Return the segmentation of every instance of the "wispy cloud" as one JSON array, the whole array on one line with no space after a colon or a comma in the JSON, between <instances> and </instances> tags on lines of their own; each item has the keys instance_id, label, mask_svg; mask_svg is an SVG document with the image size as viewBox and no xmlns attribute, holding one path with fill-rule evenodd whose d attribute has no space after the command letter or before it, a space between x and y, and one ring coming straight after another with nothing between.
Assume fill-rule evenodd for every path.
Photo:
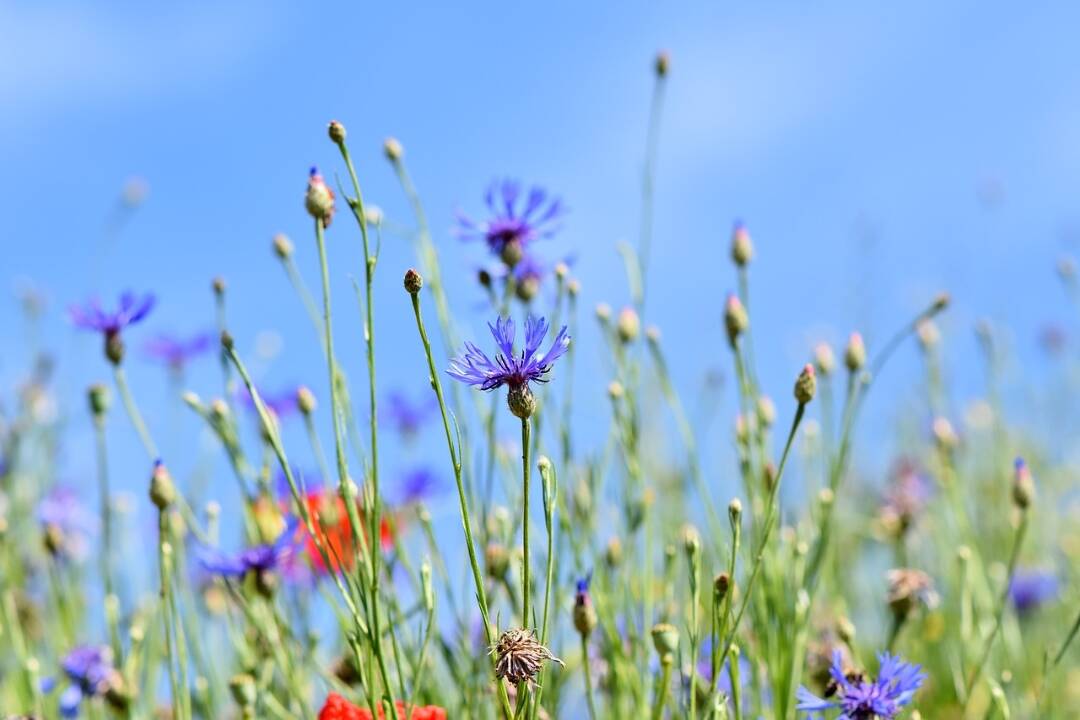
<instances>
[{"instance_id":1,"label":"wispy cloud","mask_svg":"<svg viewBox=\"0 0 1080 720\"><path fill-rule=\"evenodd\" d=\"M22 126L50 112L68 112L89 102L104 106L122 104L128 99L181 93L226 79L270 42L276 22L270 3L153 5L153 9L96 4L39 4L0 3L0 102L5 108L2 125Z\"/></svg>"}]
</instances>

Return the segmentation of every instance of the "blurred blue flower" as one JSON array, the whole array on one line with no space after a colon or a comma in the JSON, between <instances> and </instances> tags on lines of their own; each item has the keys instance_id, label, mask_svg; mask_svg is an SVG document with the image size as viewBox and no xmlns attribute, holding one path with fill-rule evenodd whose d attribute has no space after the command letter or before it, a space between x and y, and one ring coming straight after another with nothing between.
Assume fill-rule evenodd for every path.
<instances>
[{"instance_id":1,"label":"blurred blue flower","mask_svg":"<svg viewBox=\"0 0 1080 720\"><path fill-rule=\"evenodd\" d=\"M533 240L549 237L558 230L558 222L564 213L561 201L551 196L542 187L533 186L524 194L520 182L507 179L494 181L485 194L485 201L490 215L485 221L474 221L459 211L457 215L457 235L466 240L484 240L494 255L503 256L509 246L519 255Z\"/></svg>"},{"instance_id":2,"label":"blurred blue flower","mask_svg":"<svg viewBox=\"0 0 1080 720\"><path fill-rule=\"evenodd\" d=\"M116 335L127 326L137 323L146 317L155 304L155 296L148 293L140 298L130 291L125 291L120 297L117 309L111 313L104 310L96 297L81 305L70 305L69 315L73 324L80 328L101 332L107 335Z\"/></svg>"},{"instance_id":3,"label":"blurred blue flower","mask_svg":"<svg viewBox=\"0 0 1080 720\"><path fill-rule=\"evenodd\" d=\"M425 399L413 403L403 392L395 391L387 395L383 408L383 419L403 436L410 438L417 434L426 420L432 415L437 405L434 395L425 395Z\"/></svg>"},{"instance_id":4,"label":"blurred blue flower","mask_svg":"<svg viewBox=\"0 0 1080 720\"><path fill-rule=\"evenodd\" d=\"M844 673L842 653L835 651L830 673L837 689L835 700L825 700L816 696L803 686L797 690L798 710L807 712L810 718L822 718L824 710L841 709L836 720L891 720L897 716L904 705L908 704L927 676L921 672L921 666L909 664L898 657L885 653L878 654L879 668L877 680L870 682L857 675Z\"/></svg>"},{"instance_id":5,"label":"blurred blue flower","mask_svg":"<svg viewBox=\"0 0 1080 720\"><path fill-rule=\"evenodd\" d=\"M274 543L257 545L246 549L236 554L227 554L217 549L204 547L198 552L199 559L204 568L211 573L226 577L241 577L250 572L260 573L281 570L293 556L303 539L297 531L299 521L294 517L290 517L285 528Z\"/></svg>"},{"instance_id":6,"label":"blurred blue flower","mask_svg":"<svg viewBox=\"0 0 1080 720\"><path fill-rule=\"evenodd\" d=\"M90 537L97 530L97 516L85 506L74 489L66 486L54 486L40 501L37 508L37 517L50 542L50 547L58 556L74 560L80 560L86 556Z\"/></svg>"},{"instance_id":7,"label":"blurred blue flower","mask_svg":"<svg viewBox=\"0 0 1080 720\"><path fill-rule=\"evenodd\" d=\"M190 360L204 353L213 346L214 338L211 333L200 333L188 338L181 338L174 336L162 334L148 341L144 347L145 354L150 358L164 363L173 369L180 369Z\"/></svg>"},{"instance_id":8,"label":"blurred blue flower","mask_svg":"<svg viewBox=\"0 0 1080 720\"><path fill-rule=\"evenodd\" d=\"M293 413L298 410L297 389L293 388L270 394L259 390L259 395L265 407L280 419ZM252 411L256 409L253 397L243 386L237 392L237 397L242 405Z\"/></svg>"},{"instance_id":9,"label":"blurred blue flower","mask_svg":"<svg viewBox=\"0 0 1080 720\"><path fill-rule=\"evenodd\" d=\"M526 388L531 381L545 382L553 363L567 351L570 339L565 325L561 328L549 350L543 355L537 358L537 352L548 330L546 319L529 316L525 323L525 344L519 356L514 355L515 324L511 318L498 318L494 326L489 323L489 328L500 351L493 361L472 343L465 342L466 354L451 361L447 372L451 377L484 390L493 390L505 384L512 389Z\"/></svg>"},{"instance_id":10,"label":"blurred blue flower","mask_svg":"<svg viewBox=\"0 0 1080 720\"><path fill-rule=\"evenodd\" d=\"M111 650L106 646L81 646L75 648L64 657L60 665L71 683L59 697L59 709L63 718L73 718L78 716L80 705L83 699L104 696L111 688L120 686L121 680L118 671L113 667ZM44 678L41 683L42 692L49 693L57 686L56 678Z\"/></svg>"},{"instance_id":11,"label":"blurred blue flower","mask_svg":"<svg viewBox=\"0 0 1080 720\"><path fill-rule=\"evenodd\" d=\"M406 505L420 501L431 494L438 484L438 475L428 467L417 467L403 473L400 479L400 494L398 502L402 505Z\"/></svg>"},{"instance_id":12,"label":"blurred blue flower","mask_svg":"<svg viewBox=\"0 0 1080 720\"><path fill-rule=\"evenodd\" d=\"M1057 598L1061 583L1053 573L1034 569L1018 569L1014 574L1008 589L1009 598L1019 615L1024 615Z\"/></svg>"}]
</instances>

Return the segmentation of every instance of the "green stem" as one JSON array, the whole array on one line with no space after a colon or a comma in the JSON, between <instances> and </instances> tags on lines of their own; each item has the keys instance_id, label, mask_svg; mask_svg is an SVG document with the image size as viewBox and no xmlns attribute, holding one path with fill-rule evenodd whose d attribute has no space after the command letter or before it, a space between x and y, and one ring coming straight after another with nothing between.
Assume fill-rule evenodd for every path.
<instances>
[{"instance_id":1,"label":"green stem","mask_svg":"<svg viewBox=\"0 0 1080 720\"><path fill-rule=\"evenodd\" d=\"M651 714L652 720L659 720L662 716L664 707L666 703L671 682L671 677L674 660L670 654L661 659L662 673L659 685L656 692Z\"/></svg>"},{"instance_id":2,"label":"green stem","mask_svg":"<svg viewBox=\"0 0 1080 720\"><path fill-rule=\"evenodd\" d=\"M486 642L493 647L495 639L492 634L487 598L483 576L477 558L470 517L462 477L462 467L455 444L450 419L427 333L422 318L418 293L410 295L419 333L428 365L430 382L439 406L458 493L459 507L469 559L474 581L477 601L481 612ZM500 679L496 679L501 707L505 718L514 716L504 684Z\"/></svg>"},{"instance_id":3,"label":"green stem","mask_svg":"<svg viewBox=\"0 0 1080 720\"><path fill-rule=\"evenodd\" d=\"M590 720L597 720L598 716L596 711L593 693L593 685L591 675L591 670L590 659L588 653L588 639L585 634L581 634L582 663L584 672L586 697L587 706Z\"/></svg>"},{"instance_id":4,"label":"green stem","mask_svg":"<svg viewBox=\"0 0 1080 720\"><path fill-rule=\"evenodd\" d=\"M522 582L522 623L525 628L530 627L530 560L529 537L529 509L530 487L531 421L527 418L523 418L521 422L523 486L522 515L523 551Z\"/></svg>"},{"instance_id":5,"label":"green stem","mask_svg":"<svg viewBox=\"0 0 1080 720\"><path fill-rule=\"evenodd\" d=\"M130 391L123 368L118 364L114 364L114 379L124 407L150 459L155 460L160 457L157 447L150 435L146 425Z\"/></svg>"}]
</instances>

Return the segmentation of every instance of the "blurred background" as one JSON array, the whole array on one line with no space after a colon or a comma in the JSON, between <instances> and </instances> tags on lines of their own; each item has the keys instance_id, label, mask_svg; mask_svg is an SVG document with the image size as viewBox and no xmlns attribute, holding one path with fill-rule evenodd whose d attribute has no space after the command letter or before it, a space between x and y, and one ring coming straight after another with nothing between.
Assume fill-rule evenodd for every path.
<instances>
[{"instance_id":1,"label":"blurred background","mask_svg":"<svg viewBox=\"0 0 1080 720\"><path fill-rule=\"evenodd\" d=\"M850 330L862 330L871 352L943 289L955 300L940 322L952 394L948 411L958 426L986 380L973 329L980 318L990 321L1008 348L1006 399L1043 436L1062 438L1077 426L1062 395L1039 395L1047 381L1069 382L1064 356L1076 353L1077 315L1055 267L1080 242L1080 111L1078 7L1065 2L1020 6L984 2L812 3L623 2L618 4L196 2L175 4L0 1L0 280L0 401L10 404L31 358L23 301L41 303L40 342L56 359L64 478L93 497L93 445L83 392L89 383L110 378L97 336L73 329L65 308L97 293L110 307L121 290L154 291L159 303L146 323L127 333L129 378L165 457L179 477L206 472L225 507L234 488L224 458L177 396L182 385L209 399L221 390L213 352L188 366L181 385L144 356L141 346L161 331L186 335L215 328L211 277L228 282L228 322L265 391L276 393L306 382L328 408L325 368L314 330L270 248L274 233L288 233L309 286L317 287L316 249L302 201L308 166L319 164L331 185L344 169L324 130L329 119L345 122L366 198L398 226L412 226L410 210L381 149L384 137L397 136L426 207L463 336L487 342L485 296L474 280L484 249L452 237L455 210L482 216L484 189L505 175L547 187L570 207L561 233L539 249L551 260L569 256L582 283L577 412L584 443L603 435L608 371L598 359L594 304L630 301L617 241L637 242L645 141L656 51L672 54L657 165L654 245L646 323L660 326L678 389L693 400L707 378L732 375L722 329L722 303L736 279L728 258L732 222L745 220L757 249L751 272L752 320L761 379L786 419L792 410L791 383L816 342L831 340L839 353ZM383 388L422 397L427 376L400 276L414 262L408 238L387 231L376 278L379 377ZM861 424L857 460L872 473L888 464L890 432L921 377L916 344L905 345L872 393ZM360 393L363 365L360 313L349 278L363 278L359 235L344 211L329 231L339 352ZM730 436L736 401L728 382L712 407L694 408L720 503L736 486ZM150 467L118 407L109 430L115 481L151 521L143 495ZM443 441L429 428L419 454L383 453L386 474L403 473L423 458L445 469ZM297 465L314 468L300 425L287 429ZM433 509L456 529L449 474Z\"/></svg>"}]
</instances>

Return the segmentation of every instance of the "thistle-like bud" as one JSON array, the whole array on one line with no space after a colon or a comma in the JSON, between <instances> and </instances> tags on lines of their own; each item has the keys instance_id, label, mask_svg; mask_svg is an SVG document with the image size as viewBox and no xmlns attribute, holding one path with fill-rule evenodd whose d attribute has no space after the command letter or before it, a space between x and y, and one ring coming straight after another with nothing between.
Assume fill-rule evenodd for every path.
<instances>
[{"instance_id":1,"label":"thistle-like bud","mask_svg":"<svg viewBox=\"0 0 1080 720\"><path fill-rule=\"evenodd\" d=\"M302 385L297 388L296 395L297 408L306 416L311 415L315 410L317 406L317 402L313 392L306 386Z\"/></svg>"},{"instance_id":2,"label":"thistle-like bud","mask_svg":"<svg viewBox=\"0 0 1080 720\"><path fill-rule=\"evenodd\" d=\"M383 146L384 153L388 160L395 163L401 160L404 151L400 142L395 137L389 137L385 139Z\"/></svg>"},{"instance_id":3,"label":"thistle-like bud","mask_svg":"<svg viewBox=\"0 0 1080 720\"><path fill-rule=\"evenodd\" d=\"M835 357L831 346L825 342L819 342L814 349L814 362L818 372L823 376L829 376L835 367Z\"/></svg>"},{"instance_id":4,"label":"thistle-like bud","mask_svg":"<svg viewBox=\"0 0 1080 720\"><path fill-rule=\"evenodd\" d=\"M630 307L626 307L620 311L616 324L616 328L619 338L624 344L628 344L636 340L640 333L640 320L638 315L634 309Z\"/></svg>"},{"instance_id":5,"label":"thistle-like bud","mask_svg":"<svg viewBox=\"0 0 1080 720\"><path fill-rule=\"evenodd\" d=\"M652 627L651 634L655 648L662 661L673 656L678 649L679 641L679 631L675 626L668 623L657 623Z\"/></svg>"},{"instance_id":6,"label":"thistle-like bud","mask_svg":"<svg viewBox=\"0 0 1080 720\"><path fill-rule=\"evenodd\" d=\"M419 293L423 286L423 278L417 270L410 268L406 272L404 276L404 286L407 292L411 295L415 295Z\"/></svg>"},{"instance_id":7,"label":"thistle-like bud","mask_svg":"<svg viewBox=\"0 0 1080 720\"><path fill-rule=\"evenodd\" d=\"M255 705L257 698L257 688L255 678L248 674L242 673L233 676L229 682L229 686L230 692L235 702L242 708L249 708Z\"/></svg>"},{"instance_id":8,"label":"thistle-like bud","mask_svg":"<svg viewBox=\"0 0 1080 720\"><path fill-rule=\"evenodd\" d=\"M887 577L889 587L887 600L894 615L899 621L905 619L916 607L921 606L929 608L936 606L938 599L932 579L926 573L915 569L901 568L888 571Z\"/></svg>"},{"instance_id":9,"label":"thistle-like bud","mask_svg":"<svg viewBox=\"0 0 1080 720\"><path fill-rule=\"evenodd\" d=\"M345 142L346 138L346 130L343 124L336 120L331 120L328 126L328 135L332 142L339 145Z\"/></svg>"},{"instance_id":10,"label":"thistle-like bud","mask_svg":"<svg viewBox=\"0 0 1080 720\"><path fill-rule=\"evenodd\" d=\"M283 233L279 233L273 236L272 244L274 252L277 257L282 260L288 259L292 254L294 250L293 242Z\"/></svg>"},{"instance_id":11,"label":"thistle-like bud","mask_svg":"<svg viewBox=\"0 0 1080 720\"><path fill-rule=\"evenodd\" d=\"M514 268L524 257L524 248L522 242L517 239L512 239L503 244L500 251L500 258L507 268Z\"/></svg>"},{"instance_id":12,"label":"thistle-like bud","mask_svg":"<svg viewBox=\"0 0 1080 720\"><path fill-rule=\"evenodd\" d=\"M211 284L212 290L216 296L220 297L224 294L227 287L225 279L221 276L215 276L212 280Z\"/></svg>"},{"instance_id":13,"label":"thistle-like bud","mask_svg":"<svg viewBox=\"0 0 1080 720\"><path fill-rule=\"evenodd\" d=\"M512 628L501 635L498 641L490 650L490 654L495 656L496 675L497 679L505 679L513 685L525 682L532 688L536 676L541 670L545 662L550 661L563 665L562 661L551 653L549 649L540 643L533 632L520 628Z\"/></svg>"},{"instance_id":14,"label":"thistle-like bud","mask_svg":"<svg viewBox=\"0 0 1080 720\"><path fill-rule=\"evenodd\" d=\"M305 206L310 215L317 220L321 220L324 226L328 227L331 223L335 207L334 193L327 185L316 167L312 167L310 171L307 189L305 197Z\"/></svg>"},{"instance_id":15,"label":"thistle-like bud","mask_svg":"<svg viewBox=\"0 0 1080 720\"><path fill-rule=\"evenodd\" d=\"M654 63L654 71L658 77L663 78L668 75L670 68L670 53L666 50L662 50L657 53Z\"/></svg>"},{"instance_id":16,"label":"thistle-like bud","mask_svg":"<svg viewBox=\"0 0 1080 720\"><path fill-rule=\"evenodd\" d=\"M796 381L794 388L794 397L801 406L811 402L816 392L816 377L814 367L810 364L806 364L800 373Z\"/></svg>"},{"instance_id":17,"label":"thistle-like bud","mask_svg":"<svg viewBox=\"0 0 1080 720\"><path fill-rule=\"evenodd\" d=\"M109 362L115 366L119 366L123 361L125 347L121 336L118 331L112 330L104 333L104 353Z\"/></svg>"},{"instance_id":18,"label":"thistle-like bud","mask_svg":"<svg viewBox=\"0 0 1080 720\"><path fill-rule=\"evenodd\" d=\"M161 512L167 509L176 499L175 487L170 474L161 459L155 461L151 479L149 495L152 502Z\"/></svg>"},{"instance_id":19,"label":"thistle-like bud","mask_svg":"<svg viewBox=\"0 0 1080 720\"><path fill-rule=\"evenodd\" d=\"M537 401L527 384L521 384L520 386L510 387L507 396L507 404L512 414L521 419L528 419L535 413L537 406Z\"/></svg>"},{"instance_id":20,"label":"thistle-like bud","mask_svg":"<svg viewBox=\"0 0 1080 720\"><path fill-rule=\"evenodd\" d=\"M89 406L92 414L95 419L100 419L106 414L109 408L111 400L109 389L106 385L99 383L94 383L87 389Z\"/></svg>"},{"instance_id":21,"label":"thistle-like bud","mask_svg":"<svg viewBox=\"0 0 1080 720\"><path fill-rule=\"evenodd\" d=\"M510 555L503 543L491 542L485 547L485 565L488 576L496 580L504 580L509 569L510 563Z\"/></svg>"},{"instance_id":22,"label":"thistle-like bud","mask_svg":"<svg viewBox=\"0 0 1080 720\"><path fill-rule=\"evenodd\" d=\"M771 398L765 395L760 395L757 401L756 410L758 419L762 427L766 429L770 427L774 424L776 417L776 408Z\"/></svg>"},{"instance_id":23,"label":"thistle-like bud","mask_svg":"<svg viewBox=\"0 0 1080 720\"><path fill-rule=\"evenodd\" d=\"M694 562L700 554L701 546L701 541L700 534L696 527L690 524L683 525L682 535L684 550L690 561Z\"/></svg>"},{"instance_id":24,"label":"thistle-like bud","mask_svg":"<svg viewBox=\"0 0 1080 720\"><path fill-rule=\"evenodd\" d=\"M749 264L753 256L753 247L749 233L744 224L740 220L734 224L731 245L731 256L734 263L740 267L744 267Z\"/></svg>"},{"instance_id":25,"label":"thistle-like bud","mask_svg":"<svg viewBox=\"0 0 1080 720\"><path fill-rule=\"evenodd\" d=\"M1014 465L1014 478L1012 490L1012 498L1015 505L1022 510L1026 510L1030 506L1034 499L1035 493L1035 488L1033 478L1029 468L1023 458L1017 458Z\"/></svg>"},{"instance_id":26,"label":"thistle-like bud","mask_svg":"<svg viewBox=\"0 0 1080 720\"><path fill-rule=\"evenodd\" d=\"M613 536L609 540L606 546L604 556L606 564L611 568L615 568L621 564L623 557L623 550L621 542L617 536Z\"/></svg>"},{"instance_id":27,"label":"thistle-like bud","mask_svg":"<svg viewBox=\"0 0 1080 720\"><path fill-rule=\"evenodd\" d=\"M736 294L728 294L725 306L724 320L729 342L733 348L739 336L749 328L749 318L744 306Z\"/></svg>"},{"instance_id":28,"label":"thistle-like bud","mask_svg":"<svg viewBox=\"0 0 1080 720\"><path fill-rule=\"evenodd\" d=\"M584 637L588 637L598 624L598 618L589 593L589 578L578 580L573 611L573 621L575 629Z\"/></svg>"},{"instance_id":29,"label":"thistle-like bud","mask_svg":"<svg viewBox=\"0 0 1080 720\"><path fill-rule=\"evenodd\" d=\"M856 372L864 366L866 361L866 351L862 336L857 332L852 332L849 338L845 351L844 358L845 364L849 371Z\"/></svg>"}]
</instances>

